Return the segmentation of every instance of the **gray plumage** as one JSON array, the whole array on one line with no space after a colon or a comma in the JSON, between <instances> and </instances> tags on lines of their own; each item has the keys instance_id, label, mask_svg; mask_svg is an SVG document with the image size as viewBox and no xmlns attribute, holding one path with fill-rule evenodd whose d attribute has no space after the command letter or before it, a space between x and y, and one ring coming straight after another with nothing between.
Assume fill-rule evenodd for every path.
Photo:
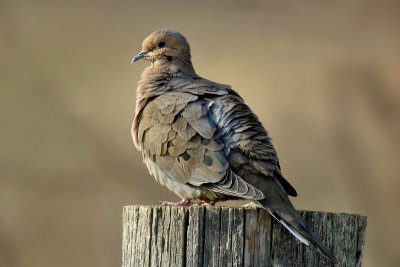
<instances>
[{"instance_id":1,"label":"gray plumage","mask_svg":"<svg viewBox=\"0 0 400 267\"><path fill-rule=\"evenodd\" d=\"M158 182L166 186L184 200L178 204L189 204L193 200L200 200L207 203L214 203L221 200L236 199L241 198L256 201L266 209L303 243L315 245L322 253L336 263L336 258L309 229L289 200L288 195L297 196L296 191L282 175L277 154L265 129L257 117L234 90L230 86L221 84L202 78L195 73L191 61L189 44L180 33L169 30L160 30L153 33L143 41L143 49L132 61L143 58L153 63L143 71L137 90L136 112L132 128L132 134L135 145L142 153L144 162Z\"/></svg>"}]
</instances>

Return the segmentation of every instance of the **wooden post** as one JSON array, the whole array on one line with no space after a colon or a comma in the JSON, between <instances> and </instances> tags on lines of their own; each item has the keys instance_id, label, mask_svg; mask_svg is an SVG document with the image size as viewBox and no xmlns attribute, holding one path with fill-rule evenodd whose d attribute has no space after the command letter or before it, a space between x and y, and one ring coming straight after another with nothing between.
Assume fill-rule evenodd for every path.
<instances>
[{"instance_id":1,"label":"wooden post","mask_svg":"<svg viewBox=\"0 0 400 267\"><path fill-rule=\"evenodd\" d=\"M172 207L150 206L125 206L123 212L122 267L155 266L209 267L220 266L315 266L334 266L327 259L311 246L307 246L301 243L296 239L263 209L259 208L213 207ZM300 211L303 217L312 229L327 247L331 248L339 261L339 266L361 266L361 262L365 243L366 216L340 213L339 214L309 211Z\"/></svg>"}]
</instances>

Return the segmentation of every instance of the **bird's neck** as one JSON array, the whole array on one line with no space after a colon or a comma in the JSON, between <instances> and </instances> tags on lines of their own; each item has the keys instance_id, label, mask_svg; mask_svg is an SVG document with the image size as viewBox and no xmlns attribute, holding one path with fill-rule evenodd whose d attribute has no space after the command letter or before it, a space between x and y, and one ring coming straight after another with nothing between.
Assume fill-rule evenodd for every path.
<instances>
[{"instance_id":1,"label":"bird's neck","mask_svg":"<svg viewBox=\"0 0 400 267\"><path fill-rule=\"evenodd\" d=\"M172 76L174 77L186 75L187 76L191 76L196 75L191 61L189 57L177 58L179 57L170 57L166 56L168 57L163 57L157 60L153 63L153 68L151 68L151 71L156 72L167 73L167 76Z\"/></svg>"},{"instance_id":2,"label":"bird's neck","mask_svg":"<svg viewBox=\"0 0 400 267\"><path fill-rule=\"evenodd\" d=\"M189 78L191 79L199 77L195 72L192 64L190 60L185 61L183 60L173 59L172 61L166 60L157 60L144 70L139 81L136 93L136 113L138 114L143 107L148 103L148 101L171 90L178 91L182 87L186 85L182 80Z\"/></svg>"},{"instance_id":3,"label":"bird's neck","mask_svg":"<svg viewBox=\"0 0 400 267\"><path fill-rule=\"evenodd\" d=\"M154 62L148 67L144 70L141 76L141 79L138 84L137 93L147 97L153 97L161 94L171 89L171 83L174 83L173 89L179 89L179 82L177 85L176 81L180 79L199 77L196 73L190 60L184 60L176 59L168 60L167 58L163 58Z\"/></svg>"}]
</instances>

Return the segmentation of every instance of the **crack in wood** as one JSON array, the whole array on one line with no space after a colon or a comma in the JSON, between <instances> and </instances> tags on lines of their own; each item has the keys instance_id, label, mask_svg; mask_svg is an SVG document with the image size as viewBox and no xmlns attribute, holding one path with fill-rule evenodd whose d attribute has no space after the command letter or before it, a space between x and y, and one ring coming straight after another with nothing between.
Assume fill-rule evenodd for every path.
<instances>
[{"instance_id":1,"label":"crack in wood","mask_svg":"<svg viewBox=\"0 0 400 267\"><path fill-rule=\"evenodd\" d=\"M265 266L334 266L313 247L306 247L291 235L264 210L259 208L203 207L171 207L149 206L128 206L123 208L123 224L122 267L128 267L147 266L151 267L160 266L186 267ZM365 240L366 220L365 216L341 213L337 214L309 211L301 211L300 213L324 244L330 247L339 260L339 266L361 266Z\"/></svg>"}]
</instances>

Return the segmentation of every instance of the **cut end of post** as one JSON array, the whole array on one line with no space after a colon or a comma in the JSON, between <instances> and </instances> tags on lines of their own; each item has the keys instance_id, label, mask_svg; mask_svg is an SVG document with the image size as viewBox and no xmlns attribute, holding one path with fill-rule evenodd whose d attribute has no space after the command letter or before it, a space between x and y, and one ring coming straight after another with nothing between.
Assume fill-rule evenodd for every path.
<instances>
[{"instance_id":1,"label":"cut end of post","mask_svg":"<svg viewBox=\"0 0 400 267\"><path fill-rule=\"evenodd\" d=\"M141 206L125 206L123 210L123 266L229 266L233 265L238 266L334 266L331 262L314 248L303 244L296 239L263 209L254 206L246 207L205 207L199 206L187 207ZM361 266L365 243L366 217L361 215L340 213L330 213L310 211L299 211L310 227L321 240L336 256L340 265Z\"/></svg>"}]
</instances>

